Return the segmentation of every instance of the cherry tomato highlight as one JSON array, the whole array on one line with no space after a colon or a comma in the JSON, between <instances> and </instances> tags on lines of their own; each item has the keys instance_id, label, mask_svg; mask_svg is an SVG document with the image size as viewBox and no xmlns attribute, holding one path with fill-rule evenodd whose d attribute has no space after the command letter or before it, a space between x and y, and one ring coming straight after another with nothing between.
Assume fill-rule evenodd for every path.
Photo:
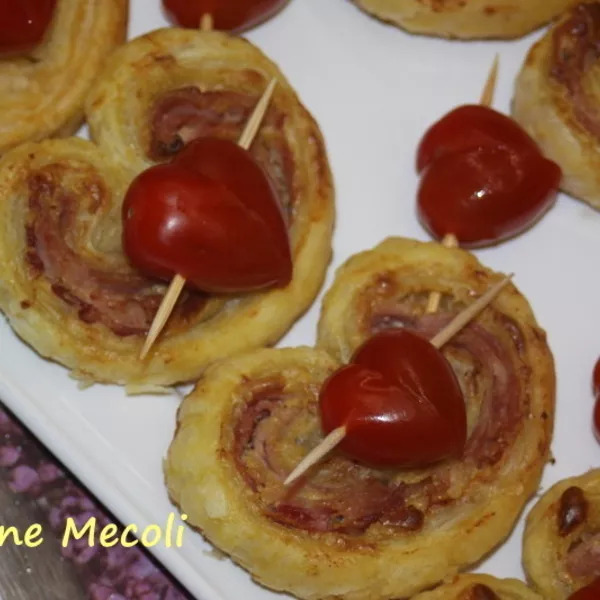
<instances>
[{"instance_id":1,"label":"cherry tomato highlight","mask_svg":"<svg viewBox=\"0 0 600 600\"><path fill-rule=\"evenodd\" d=\"M229 31L241 31L254 26L269 18L282 9L288 0L163 0L163 5L169 17L173 21L180 26L194 29L199 27L203 15L210 14L213 18L215 29Z\"/></svg>"},{"instance_id":2,"label":"cherry tomato highlight","mask_svg":"<svg viewBox=\"0 0 600 600\"><path fill-rule=\"evenodd\" d=\"M598 600L600 597L600 577L587 586L577 591L569 596L568 600Z\"/></svg>"},{"instance_id":3,"label":"cherry tomato highlight","mask_svg":"<svg viewBox=\"0 0 600 600\"><path fill-rule=\"evenodd\" d=\"M554 204L561 176L560 170L554 163L539 156L522 157L508 149L497 147L476 149L454 154L447 154L439 158L425 171L420 184L417 197L418 214L422 224L434 237L441 239L449 232L454 234L463 247L477 247L493 244L514 236L531 226Z\"/></svg>"},{"instance_id":4,"label":"cherry tomato highlight","mask_svg":"<svg viewBox=\"0 0 600 600\"><path fill-rule=\"evenodd\" d=\"M417 200L418 215L424 227L438 240L452 232L464 247L478 247L496 243L524 231L540 218L554 203L562 175L559 167L542 156L534 141L511 119L489 108L481 106L465 106L455 109L431 127L422 138L417 154L417 168L422 174Z\"/></svg>"},{"instance_id":5,"label":"cherry tomato highlight","mask_svg":"<svg viewBox=\"0 0 600 600\"><path fill-rule=\"evenodd\" d=\"M289 244L281 244L281 232L273 233L269 218L263 219L260 210L243 201L223 183L174 163L155 166L141 173L132 183L126 195L123 206L123 243L125 251L133 265L150 275L168 280L178 273L200 290L213 293L230 293L254 290L289 283L292 271Z\"/></svg>"},{"instance_id":6,"label":"cherry tomato highlight","mask_svg":"<svg viewBox=\"0 0 600 600\"><path fill-rule=\"evenodd\" d=\"M462 454L466 440L466 409L461 389L454 373L442 353L422 337L405 330L390 330L375 335L358 349L350 364L335 372L325 383L321 391L319 404L323 429L327 433L344 424L348 432L339 447L351 457L364 462L380 466L419 467Z\"/></svg>"},{"instance_id":7,"label":"cherry tomato highlight","mask_svg":"<svg viewBox=\"0 0 600 600\"><path fill-rule=\"evenodd\" d=\"M29 51L39 44L42 40L53 16L55 8L56 0L1 0L0 5L0 54L9 54Z\"/></svg>"}]
</instances>

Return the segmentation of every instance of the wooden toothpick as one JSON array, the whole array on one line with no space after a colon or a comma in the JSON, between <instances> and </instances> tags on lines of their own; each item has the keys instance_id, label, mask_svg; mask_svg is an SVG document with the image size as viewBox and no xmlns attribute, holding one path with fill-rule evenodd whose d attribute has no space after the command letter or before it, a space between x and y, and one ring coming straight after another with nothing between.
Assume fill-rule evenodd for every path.
<instances>
[{"instance_id":1,"label":"wooden toothpick","mask_svg":"<svg viewBox=\"0 0 600 600\"><path fill-rule=\"evenodd\" d=\"M489 288L481 297L458 314L452 321L430 340L430 343L439 349L444 345L486 307L512 279L512 273ZM289 485L300 477L310 468L339 444L347 434L346 426L340 426L329 433L297 466L284 481L285 486Z\"/></svg>"},{"instance_id":2,"label":"wooden toothpick","mask_svg":"<svg viewBox=\"0 0 600 600\"><path fill-rule=\"evenodd\" d=\"M296 467L288 476L284 482L285 487L297 479L310 468L337 446L343 439L346 435L347 431L344 425L333 430L323 439L321 443L310 452Z\"/></svg>"},{"instance_id":3,"label":"wooden toothpick","mask_svg":"<svg viewBox=\"0 0 600 600\"><path fill-rule=\"evenodd\" d=\"M214 19L211 13L206 13L202 15L200 22L200 31L212 31L214 28Z\"/></svg>"},{"instance_id":4,"label":"wooden toothpick","mask_svg":"<svg viewBox=\"0 0 600 600\"><path fill-rule=\"evenodd\" d=\"M452 321L430 340L430 343L439 349L442 347L455 335L482 311L487 305L491 303L498 294L511 280L514 274L510 274L489 288L481 297L458 314Z\"/></svg>"},{"instance_id":5,"label":"wooden toothpick","mask_svg":"<svg viewBox=\"0 0 600 600\"><path fill-rule=\"evenodd\" d=\"M140 353L140 360L144 359L159 335L167 321L181 293L186 282L185 278L177 273L172 280L166 293L156 313L146 338L142 349Z\"/></svg>"},{"instance_id":6,"label":"wooden toothpick","mask_svg":"<svg viewBox=\"0 0 600 600\"><path fill-rule=\"evenodd\" d=\"M259 100L238 141L238 145L245 150L249 149L259 129L267 110L277 83L276 79L272 79Z\"/></svg>"},{"instance_id":7,"label":"wooden toothpick","mask_svg":"<svg viewBox=\"0 0 600 600\"><path fill-rule=\"evenodd\" d=\"M426 314L432 314L438 312L439 306L442 296L441 292L434 291L429 294L428 303L426 309ZM458 240L454 234L446 234L442 240L442 245L447 248L454 248L458 247Z\"/></svg>"},{"instance_id":8,"label":"wooden toothpick","mask_svg":"<svg viewBox=\"0 0 600 600\"><path fill-rule=\"evenodd\" d=\"M480 100L480 105L487 107L491 107L493 103L496 88L499 65L499 55L496 54L485 85Z\"/></svg>"},{"instance_id":9,"label":"wooden toothpick","mask_svg":"<svg viewBox=\"0 0 600 600\"><path fill-rule=\"evenodd\" d=\"M176 273L167 291L155 316L140 354L140 360L144 359L164 327L177 301L185 284L185 278ZM244 129L239 139L239 145L247 151L252 143L264 118L277 83L276 79L271 80L257 104Z\"/></svg>"},{"instance_id":10,"label":"wooden toothpick","mask_svg":"<svg viewBox=\"0 0 600 600\"><path fill-rule=\"evenodd\" d=\"M496 54L481 95L480 105L490 107L493 103L496 88L499 65L499 55ZM442 295L440 292L435 291L430 293L426 310L426 314L432 314L438 311ZM444 236L441 242L444 247L449 248L453 248L458 247L458 239L453 233L449 233Z\"/></svg>"}]
</instances>

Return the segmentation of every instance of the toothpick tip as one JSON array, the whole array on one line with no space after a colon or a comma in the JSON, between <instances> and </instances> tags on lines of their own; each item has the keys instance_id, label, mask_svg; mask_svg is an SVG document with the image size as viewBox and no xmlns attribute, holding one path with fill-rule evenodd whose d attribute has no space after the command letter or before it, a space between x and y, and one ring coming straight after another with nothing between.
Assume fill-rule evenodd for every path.
<instances>
[{"instance_id":1,"label":"toothpick tip","mask_svg":"<svg viewBox=\"0 0 600 600\"><path fill-rule=\"evenodd\" d=\"M247 151L249 149L255 137L267 111L268 110L270 101L277 83L277 79L273 77L265 89L246 125L238 141L238 145Z\"/></svg>"},{"instance_id":2,"label":"toothpick tip","mask_svg":"<svg viewBox=\"0 0 600 600\"><path fill-rule=\"evenodd\" d=\"M497 81L499 66L499 54L497 53L495 57L490 70L481 96L480 103L483 106L490 107L493 103Z\"/></svg>"},{"instance_id":3,"label":"toothpick tip","mask_svg":"<svg viewBox=\"0 0 600 600\"><path fill-rule=\"evenodd\" d=\"M186 282L185 278L178 274L173 277L168 289L154 318L139 356L139 360L144 360L152 346L162 331L167 321L170 316L182 290Z\"/></svg>"},{"instance_id":4,"label":"toothpick tip","mask_svg":"<svg viewBox=\"0 0 600 600\"><path fill-rule=\"evenodd\" d=\"M201 18L200 24L200 28L202 32L212 31L214 28L214 21L213 17L211 13L204 13Z\"/></svg>"},{"instance_id":5,"label":"toothpick tip","mask_svg":"<svg viewBox=\"0 0 600 600\"><path fill-rule=\"evenodd\" d=\"M307 471L340 443L347 434L346 426L341 426L331 431L315 448L313 448L288 476L283 483L284 486L288 486L302 476Z\"/></svg>"}]
</instances>

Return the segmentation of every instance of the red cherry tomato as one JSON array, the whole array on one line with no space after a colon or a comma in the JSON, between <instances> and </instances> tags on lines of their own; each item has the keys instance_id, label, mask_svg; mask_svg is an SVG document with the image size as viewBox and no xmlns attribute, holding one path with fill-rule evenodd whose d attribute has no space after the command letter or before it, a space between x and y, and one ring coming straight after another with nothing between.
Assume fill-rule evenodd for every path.
<instances>
[{"instance_id":1,"label":"red cherry tomato","mask_svg":"<svg viewBox=\"0 0 600 600\"><path fill-rule=\"evenodd\" d=\"M596 398L600 397L600 357L595 365L593 373L593 393Z\"/></svg>"},{"instance_id":2,"label":"red cherry tomato","mask_svg":"<svg viewBox=\"0 0 600 600\"><path fill-rule=\"evenodd\" d=\"M418 193L418 211L420 220L432 235L439 239L451 231L464 247L476 247L496 243L513 236L527 228L541 217L554 202L561 176L559 167L540 156L523 158L502 147L476 149L455 154L448 154L437 159L423 175Z\"/></svg>"},{"instance_id":3,"label":"red cherry tomato","mask_svg":"<svg viewBox=\"0 0 600 600\"><path fill-rule=\"evenodd\" d=\"M52 18L57 0L1 0L0 5L0 54L22 52L30 50L41 42Z\"/></svg>"},{"instance_id":4,"label":"red cherry tomato","mask_svg":"<svg viewBox=\"0 0 600 600\"><path fill-rule=\"evenodd\" d=\"M417 168L423 172L417 200L419 218L427 230L438 239L452 232L463 246L474 247L496 243L513 236L532 225L554 202L561 177L560 167L544 158L531 138L512 120L491 109L480 106L465 106L452 111L425 134L418 151Z\"/></svg>"},{"instance_id":5,"label":"red cherry tomato","mask_svg":"<svg viewBox=\"0 0 600 600\"><path fill-rule=\"evenodd\" d=\"M437 159L444 155L486 147L494 148L500 146L510 147L522 155L539 155L539 150L533 139L512 119L501 113L483 105L464 105L453 110L429 128L421 140L417 153L417 171L420 172Z\"/></svg>"},{"instance_id":6,"label":"red cherry tomato","mask_svg":"<svg viewBox=\"0 0 600 600\"><path fill-rule=\"evenodd\" d=\"M568 600L598 600L600 597L600 577L587 586L577 591L570 596L569 596Z\"/></svg>"},{"instance_id":7,"label":"red cherry tomato","mask_svg":"<svg viewBox=\"0 0 600 600\"><path fill-rule=\"evenodd\" d=\"M254 205L251 197L240 198L225 184L173 162L153 167L141 173L132 183L126 195L123 206L123 242L125 251L133 264L146 273L164 279L171 279L177 272L201 291L216 293L229 293L252 290L289 283L292 271L289 243L282 243L283 236L279 230L273 231L272 215L262 216L260 203ZM282 219L279 226L284 227Z\"/></svg>"},{"instance_id":8,"label":"red cherry tomato","mask_svg":"<svg viewBox=\"0 0 600 600\"><path fill-rule=\"evenodd\" d=\"M284 6L287 0L163 0L163 4L170 18L178 25L189 28L198 28L203 15L210 14L213 18L215 30L240 31L251 27L269 18Z\"/></svg>"},{"instance_id":9,"label":"red cherry tomato","mask_svg":"<svg viewBox=\"0 0 600 600\"><path fill-rule=\"evenodd\" d=\"M404 329L378 333L356 351L351 363L337 371L325 382L320 395L320 409L323 429L327 433L340 426L346 426L347 433L339 447L354 459L377 465L404 467L418 467L451 457L461 456L466 440L466 411L463 396L454 372L441 352L423 338Z\"/></svg>"},{"instance_id":10,"label":"red cherry tomato","mask_svg":"<svg viewBox=\"0 0 600 600\"><path fill-rule=\"evenodd\" d=\"M244 198L249 209L257 212L270 229L276 244L282 247L289 247L288 233L272 182L260 166L248 152L235 143L224 139L206 137L196 139L185 147L174 159L177 164L212 179L224 183L238 198Z\"/></svg>"}]
</instances>

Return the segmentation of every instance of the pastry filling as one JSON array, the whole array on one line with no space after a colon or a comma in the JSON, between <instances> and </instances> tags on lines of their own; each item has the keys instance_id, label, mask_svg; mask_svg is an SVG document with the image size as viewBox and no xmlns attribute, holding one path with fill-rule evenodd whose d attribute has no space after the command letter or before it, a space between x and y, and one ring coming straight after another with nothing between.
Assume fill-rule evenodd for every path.
<instances>
[{"instance_id":1,"label":"pastry filling","mask_svg":"<svg viewBox=\"0 0 600 600\"><path fill-rule=\"evenodd\" d=\"M596 64L600 56L600 4L595 3L581 3L574 7L569 17L554 30L552 42L553 46L551 59L550 72L552 79L566 90L571 99L574 115L581 125L595 137L600 137L600 115L595 98L585 88L594 85Z\"/></svg>"},{"instance_id":2,"label":"pastry filling","mask_svg":"<svg viewBox=\"0 0 600 600\"><path fill-rule=\"evenodd\" d=\"M531 370L526 361L525 340L517 322L489 306L483 318L466 326L445 345L442 351L452 366L458 378L466 401L469 435L465 449L465 458L479 467L492 466L498 463L517 435L523 418L530 413L528 392ZM447 295L443 295L438 313L428 315L424 314L429 292L402 293L392 277L380 278L363 293L358 311L363 317L361 327L366 337L388 328L407 328L429 339L446 326L466 305Z\"/></svg>"},{"instance_id":3,"label":"pastry filling","mask_svg":"<svg viewBox=\"0 0 600 600\"><path fill-rule=\"evenodd\" d=\"M500 600L499 596L490 588L488 586L481 584L476 584L466 591L460 598L460 600Z\"/></svg>"},{"instance_id":4,"label":"pastry filling","mask_svg":"<svg viewBox=\"0 0 600 600\"><path fill-rule=\"evenodd\" d=\"M120 218L112 218L116 242L113 253L96 247L108 243L95 232L95 220L105 218L110 221L110 196L103 184L91 168L81 165L77 168L52 164L31 174L28 179L29 197L25 231L25 250L30 278L45 277L52 293L75 311L81 321L88 324L101 323L118 336L144 335L149 328L164 293L164 286L142 276L129 267L120 250ZM186 291L175 311L173 325L189 326L189 319L201 313L206 303L206 297L200 294Z\"/></svg>"},{"instance_id":5,"label":"pastry filling","mask_svg":"<svg viewBox=\"0 0 600 600\"><path fill-rule=\"evenodd\" d=\"M596 531L585 532L576 540L571 545L568 551L565 562L567 572L571 577L584 580L591 580L600 576L600 532Z\"/></svg>"},{"instance_id":6,"label":"pastry filling","mask_svg":"<svg viewBox=\"0 0 600 600\"><path fill-rule=\"evenodd\" d=\"M563 493L561 497L558 515L558 525L559 535L563 537L571 533L587 520L588 504L581 488L573 486L569 488Z\"/></svg>"},{"instance_id":7,"label":"pastry filling","mask_svg":"<svg viewBox=\"0 0 600 600\"><path fill-rule=\"evenodd\" d=\"M247 484L255 493L263 513L274 521L298 529L359 535L364 540L374 541L392 531L412 532L426 526L429 515L463 500L470 487L494 480L496 466L510 447L528 410L529 399L526 392L530 370L524 361L525 341L517 324L504 315L496 314L493 328L471 323L447 345L445 352L457 375L466 398L469 424L469 436L462 459L443 462L421 470L376 469L356 462L334 451L294 485L284 489L282 482L303 457L322 439L317 408L319 387L298 386L289 380L268 379L247 383L241 393L244 399L234 416L234 455L238 469ZM456 311L429 316L417 316L410 310L416 299L407 296L405 304L396 301L393 313L387 305L385 312L376 306L367 319L372 333L391 325L407 327L429 337L447 324Z\"/></svg>"},{"instance_id":8,"label":"pastry filling","mask_svg":"<svg viewBox=\"0 0 600 600\"><path fill-rule=\"evenodd\" d=\"M557 527L559 536L564 539L566 544L564 562L569 577L588 582L600 576L600 532L590 515L591 508L582 489L573 485L563 493L558 504L557 517Z\"/></svg>"},{"instance_id":9,"label":"pastry filling","mask_svg":"<svg viewBox=\"0 0 600 600\"><path fill-rule=\"evenodd\" d=\"M161 161L171 158L187 143L199 137L216 137L237 142L258 100L254 97L231 91L210 91L202 93L196 87L186 87L166 94L156 100L150 116L151 134L149 156L152 160ZM289 224L293 215L293 181L294 165L293 154L284 135L286 116L272 104L266 113L250 151L254 158L262 167L269 176L275 187L283 212Z\"/></svg>"},{"instance_id":10,"label":"pastry filling","mask_svg":"<svg viewBox=\"0 0 600 600\"><path fill-rule=\"evenodd\" d=\"M294 528L318 532L336 532L359 535L375 524L388 529L414 531L422 528L424 513L410 501L413 495L435 496L434 482L428 478L411 483L395 482L397 473L363 466L335 453L323 461L301 481L288 489L283 487L282 482L297 463L321 438L317 412L318 385L310 389L274 380L265 380L248 383L243 393L246 399L234 420L234 456L239 471L248 485L257 495L264 514L274 521Z\"/></svg>"},{"instance_id":11,"label":"pastry filling","mask_svg":"<svg viewBox=\"0 0 600 600\"><path fill-rule=\"evenodd\" d=\"M110 194L92 168L82 164L65 166L55 164L46 166L31 174L28 179L29 203L25 234L26 257L31 277L45 277L53 294L74 310L81 321L88 324L101 323L118 336L146 335L164 294L164 285L133 270L124 258L120 244L121 225L118 207L111 207ZM211 136L237 140L256 103L255 98L232 92L213 92L201 93L195 88L185 88L165 95L157 101L150 119L152 134L150 157L157 161L169 159L183 146L182 133L188 141L200 136ZM272 178L289 224L293 209L293 159L283 133L285 116L272 107L267 113L252 148L252 154ZM210 299L206 294L185 290L169 322L169 332L183 331L214 314L222 304L223 299ZM97 221L109 222L109 236L114 242L109 249L98 250L95 246L105 246L106 242L94 231Z\"/></svg>"}]
</instances>

